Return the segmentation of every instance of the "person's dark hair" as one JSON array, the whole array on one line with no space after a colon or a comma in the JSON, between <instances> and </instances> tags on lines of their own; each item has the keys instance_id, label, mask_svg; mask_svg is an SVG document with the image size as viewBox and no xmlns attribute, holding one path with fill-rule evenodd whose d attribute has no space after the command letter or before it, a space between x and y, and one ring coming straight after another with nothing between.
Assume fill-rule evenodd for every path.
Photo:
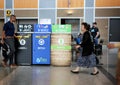
<instances>
[{"instance_id":1,"label":"person's dark hair","mask_svg":"<svg viewBox=\"0 0 120 85\"><path fill-rule=\"evenodd\" d=\"M90 30L90 24L87 25L87 30Z\"/></svg>"},{"instance_id":2,"label":"person's dark hair","mask_svg":"<svg viewBox=\"0 0 120 85\"><path fill-rule=\"evenodd\" d=\"M16 16L12 14L12 15L9 16L11 17L16 17Z\"/></svg>"},{"instance_id":3,"label":"person's dark hair","mask_svg":"<svg viewBox=\"0 0 120 85\"><path fill-rule=\"evenodd\" d=\"M97 25L97 22L93 22L93 24Z\"/></svg>"},{"instance_id":4,"label":"person's dark hair","mask_svg":"<svg viewBox=\"0 0 120 85\"><path fill-rule=\"evenodd\" d=\"M85 26L83 27L87 30L91 29L90 28L90 25L85 22L84 22L81 24Z\"/></svg>"}]
</instances>

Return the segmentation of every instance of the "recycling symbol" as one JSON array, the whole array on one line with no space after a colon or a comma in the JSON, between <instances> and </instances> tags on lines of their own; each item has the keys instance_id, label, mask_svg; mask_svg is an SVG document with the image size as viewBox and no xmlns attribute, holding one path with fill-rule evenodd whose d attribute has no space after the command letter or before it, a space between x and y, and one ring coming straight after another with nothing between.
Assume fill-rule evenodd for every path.
<instances>
[{"instance_id":1,"label":"recycling symbol","mask_svg":"<svg viewBox=\"0 0 120 85\"><path fill-rule=\"evenodd\" d=\"M20 40L20 45L25 45L26 43L27 42L23 39Z\"/></svg>"},{"instance_id":2,"label":"recycling symbol","mask_svg":"<svg viewBox=\"0 0 120 85\"><path fill-rule=\"evenodd\" d=\"M40 39L38 42L39 45L44 45L45 42L44 39Z\"/></svg>"},{"instance_id":3,"label":"recycling symbol","mask_svg":"<svg viewBox=\"0 0 120 85\"><path fill-rule=\"evenodd\" d=\"M64 44L64 39L60 38L58 41L59 44L62 45Z\"/></svg>"}]
</instances>

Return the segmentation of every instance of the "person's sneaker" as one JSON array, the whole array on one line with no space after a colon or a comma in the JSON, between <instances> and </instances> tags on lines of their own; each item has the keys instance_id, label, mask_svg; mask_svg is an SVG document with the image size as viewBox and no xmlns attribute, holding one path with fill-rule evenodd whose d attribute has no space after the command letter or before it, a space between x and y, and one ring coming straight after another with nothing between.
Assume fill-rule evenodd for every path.
<instances>
[{"instance_id":1,"label":"person's sneaker","mask_svg":"<svg viewBox=\"0 0 120 85\"><path fill-rule=\"evenodd\" d=\"M1 63L3 67L7 67L6 63L3 61Z\"/></svg>"},{"instance_id":2,"label":"person's sneaker","mask_svg":"<svg viewBox=\"0 0 120 85\"><path fill-rule=\"evenodd\" d=\"M11 66L10 64L10 68L16 68L18 66L16 64L12 64Z\"/></svg>"}]
</instances>

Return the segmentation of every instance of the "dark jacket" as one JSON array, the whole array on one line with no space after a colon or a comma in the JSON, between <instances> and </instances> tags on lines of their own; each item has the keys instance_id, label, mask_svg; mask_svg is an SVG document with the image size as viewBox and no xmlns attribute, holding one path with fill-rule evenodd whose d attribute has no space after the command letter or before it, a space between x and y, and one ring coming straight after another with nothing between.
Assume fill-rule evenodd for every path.
<instances>
[{"instance_id":1,"label":"dark jacket","mask_svg":"<svg viewBox=\"0 0 120 85\"><path fill-rule=\"evenodd\" d=\"M93 44L90 33L88 32L90 31L86 31L83 35L83 37L82 41L80 45L83 49L82 52L82 56L87 56L91 54L92 54L93 50Z\"/></svg>"},{"instance_id":2,"label":"dark jacket","mask_svg":"<svg viewBox=\"0 0 120 85\"><path fill-rule=\"evenodd\" d=\"M96 27L92 27L90 30L91 34L93 37L94 39L96 37L97 33L98 31L99 33L99 29ZM100 33L99 36L96 38L100 38Z\"/></svg>"}]
</instances>

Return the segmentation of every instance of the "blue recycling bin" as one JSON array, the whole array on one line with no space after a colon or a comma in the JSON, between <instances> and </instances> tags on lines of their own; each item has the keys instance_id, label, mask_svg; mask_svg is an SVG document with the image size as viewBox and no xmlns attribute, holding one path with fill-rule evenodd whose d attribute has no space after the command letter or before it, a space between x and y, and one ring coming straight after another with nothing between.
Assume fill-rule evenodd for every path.
<instances>
[{"instance_id":1,"label":"blue recycling bin","mask_svg":"<svg viewBox=\"0 0 120 85\"><path fill-rule=\"evenodd\" d=\"M51 43L50 45L50 40L51 36L50 38L51 29L51 25L45 24L35 24L34 27L34 31L32 39L33 41L33 51L32 55L33 53L32 60L32 64L50 64L50 47Z\"/></svg>"}]
</instances>

